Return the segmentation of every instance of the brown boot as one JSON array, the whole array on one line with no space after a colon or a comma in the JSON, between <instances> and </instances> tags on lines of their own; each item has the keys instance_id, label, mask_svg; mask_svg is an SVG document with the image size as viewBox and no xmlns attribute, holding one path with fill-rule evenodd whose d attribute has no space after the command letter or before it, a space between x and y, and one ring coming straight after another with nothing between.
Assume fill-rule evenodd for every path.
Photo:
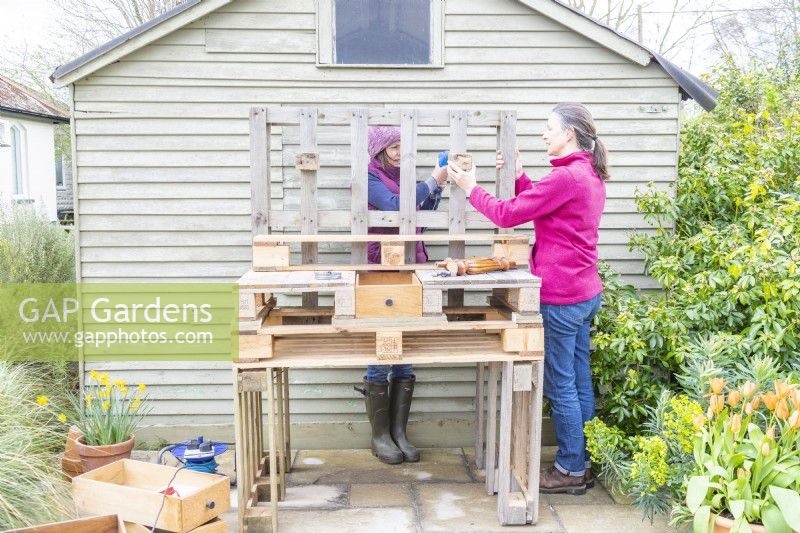
<instances>
[{"instance_id":1,"label":"brown boot","mask_svg":"<svg viewBox=\"0 0 800 533\"><path fill-rule=\"evenodd\" d=\"M586 468L583 479L587 489L593 488L595 484L595 479L591 467Z\"/></svg>"},{"instance_id":2,"label":"brown boot","mask_svg":"<svg viewBox=\"0 0 800 533\"><path fill-rule=\"evenodd\" d=\"M583 476L576 477L562 474L554 465L540 472L540 486L539 491L546 494L563 493L574 495L581 495L586 493L586 486Z\"/></svg>"}]
</instances>

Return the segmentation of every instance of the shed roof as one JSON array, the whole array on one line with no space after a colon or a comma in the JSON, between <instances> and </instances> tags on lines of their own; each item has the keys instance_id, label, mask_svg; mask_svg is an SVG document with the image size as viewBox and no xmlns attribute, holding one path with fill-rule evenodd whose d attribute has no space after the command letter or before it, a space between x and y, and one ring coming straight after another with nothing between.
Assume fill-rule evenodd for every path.
<instances>
[{"instance_id":1,"label":"shed roof","mask_svg":"<svg viewBox=\"0 0 800 533\"><path fill-rule=\"evenodd\" d=\"M637 42L559 0L517 0L525 5L538 12L637 63L647 65L654 59L677 84L684 99L693 99L705 109L710 111L716 106L717 92L697 77ZM157 17L135 28L66 64L57 67L51 76L51 80L61 85L71 83L146 45L176 28L167 22L178 22L183 26L234 0L186 0L185 2Z\"/></svg>"},{"instance_id":2,"label":"shed roof","mask_svg":"<svg viewBox=\"0 0 800 533\"><path fill-rule=\"evenodd\" d=\"M33 90L6 77L0 75L0 110L12 113L64 123L69 122L68 113L47 101Z\"/></svg>"}]
</instances>

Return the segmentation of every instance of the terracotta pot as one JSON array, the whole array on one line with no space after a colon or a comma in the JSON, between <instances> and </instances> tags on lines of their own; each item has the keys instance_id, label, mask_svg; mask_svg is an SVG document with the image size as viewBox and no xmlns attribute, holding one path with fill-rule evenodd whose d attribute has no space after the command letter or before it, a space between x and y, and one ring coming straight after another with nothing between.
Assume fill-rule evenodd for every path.
<instances>
[{"instance_id":1,"label":"terracotta pot","mask_svg":"<svg viewBox=\"0 0 800 533\"><path fill-rule=\"evenodd\" d=\"M733 520L721 516L717 516L715 520L714 533L728 533L733 525ZM765 527L761 525L755 524L750 524L751 529L753 533L768 533Z\"/></svg>"},{"instance_id":2,"label":"terracotta pot","mask_svg":"<svg viewBox=\"0 0 800 533\"><path fill-rule=\"evenodd\" d=\"M77 450L80 458L84 473L99 467L116 461L120 459L130 458L135 442L135 438L133 435L126 441L121 443L106 445L93 446L85 444L85 438L82 434L76 441Z\"/></svg>"},{"instance_id":3,"label":"terracotta pot","mask_svg":"<svg viewBox=\"0 0 800 533\"><path fill-rule=\"evenodd\" d=\"M77 447L77 439L82 436L82 432L74 425L69 428L65 446L65 451L62 458L62 469L66 477L70 479L83 473L83 469Z\"/></svg>"}]
</instances>

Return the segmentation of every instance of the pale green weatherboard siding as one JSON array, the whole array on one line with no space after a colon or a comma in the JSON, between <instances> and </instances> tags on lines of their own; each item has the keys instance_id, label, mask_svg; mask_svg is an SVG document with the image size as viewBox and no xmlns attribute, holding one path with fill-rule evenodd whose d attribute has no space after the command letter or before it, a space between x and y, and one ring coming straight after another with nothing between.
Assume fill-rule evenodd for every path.
<instances>
[{"instance_id":1,"label":"pale green weatherboard siding","mask_svg":"<svg viewBox=\"0 0 800 533\"><path fill-rule=\"evenodd\" d=\"M251 105L348 105L428 108L517 109L520 146L530 176L541 176L548 168L539 136L551 107L562 99L584 101L595 115L600 135L611 151L612 174L600 240L600 255L640 288L654 285L644 274L641 258L627 249L630 230L648 228L633 204L635 189L651 181L665 189L675 179L679 106L678 86L657 66L639 66L512 0L446 0L444 69L320 69L315 66L315 17L313 0L284 1L240 0L74 83L81 277L85 281L233 281L250 267L248 112ZM132 382L147 382L156 401L145 437L186 438L197 433L228 439L232 437L232 391L229 366L223 363L140 363L102 367ZM290 374L295 443L303 447L366 446L364 403L351 386L361 378L360 369L295 371ZM412 430L423 445L468 445L472 438L474 371L472 367L420 368ZM319 134L323 164L335 169L321 177L318 196L322 210L349 207L347 130L335 129ZM299 175L292 166L283 166L296 152L297 129L272 134L273 206L299 207ZM447 132L420 130L420 177L427 174L437 151L447 146ZM473 130L467 146L489 175L495 146L493 130ZM347 258L341 249L322 248L332 261ZM431 246L435 258L447 253L443 246ZM654 105L664 112L646 112ZM469 254L486 251L476 246Z\"/></svg>"}]
</instances>

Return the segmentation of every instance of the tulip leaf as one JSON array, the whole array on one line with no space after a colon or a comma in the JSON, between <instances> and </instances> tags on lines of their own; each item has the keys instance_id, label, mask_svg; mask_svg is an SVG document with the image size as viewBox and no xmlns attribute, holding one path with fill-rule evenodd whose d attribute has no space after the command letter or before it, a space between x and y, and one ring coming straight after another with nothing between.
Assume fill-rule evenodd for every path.
<instances>
[{"instance_id":1,"label":"tulip leaf","mask_svg":"<svg viewBox=\"0 0 800 533\"><path fill-rule=\"evenodd\" d=\"M800 494L792 490L775 486L770 486L769 490L782 514L784 519L791 528L795 530L800 530Z\"/></svg>"},{"instance_id":2,"label":"tulip leaf","mask_svg":"<svg viewBox=\"0 0 800 533\"><path fill-rule=\"evenodd\" d=\"M709 478L706 476L693 476L690 480L687 487L687 506L692 513L696 513L705 499L708 490L709 482Z\"/></svg>"},{"instance_id":3,"label":"tulip leaf","mask_svg":"<svg viewBox=\"0 0 800 533\"><path fill-rule=\"evenodd\" d=\"M761 511L761 521L770 533L791 533L791 528L786 522L779 508L771 504L765 504Z\"/></svg>"},{"instance_id":4,"label":"tulip leaf","mask_svg":"<svg viewBox=\"0 0 800 533\"><path fill-rule=\"evenodd\" d=\"M693 533L709 533L713 531L713 518L711 515L711 511L709 506L700 506L694 514L693 529Z\"/></svg>"}]
</instances>

